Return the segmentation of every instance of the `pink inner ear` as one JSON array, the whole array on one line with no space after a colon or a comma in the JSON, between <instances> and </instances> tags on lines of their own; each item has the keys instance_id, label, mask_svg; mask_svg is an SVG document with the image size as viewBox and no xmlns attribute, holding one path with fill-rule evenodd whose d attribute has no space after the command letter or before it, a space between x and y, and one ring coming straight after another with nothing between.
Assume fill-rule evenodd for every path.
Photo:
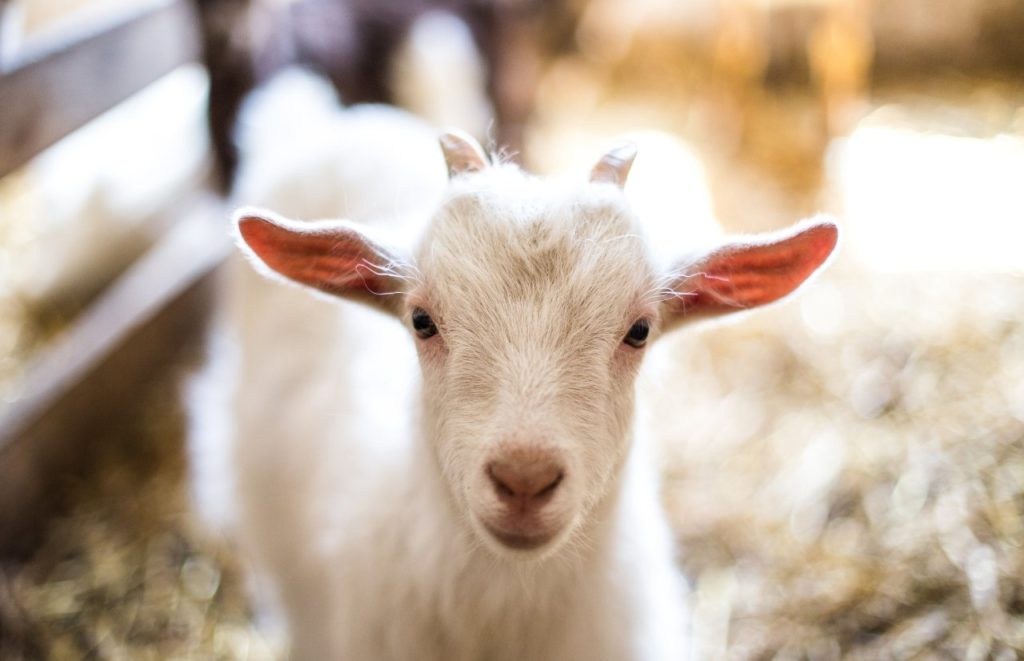
<instances>
[{"instance_id":1,"label":"pink inner ear","mask_svg":"<svg viewBox=\"0 0 1024 661\"><path fill-rule=\"evenodd\" d=\"M389 260L354 230L340 226L303 228L283 225L255 215L239 219L238 227L243 240L266 265L278 273L298 282L335 295L363 297L388 293L390 285L386 276L380 272Z\"/></svg>"},{"instance_id":2,"label":"pink inner ear","mask_svg":"<svg viewBox=\"0 0 1024 661\"><path fill-rule=\"evenodd\" d=\"M687 269L687 273L674 286L679 295L670 300L670 306L679 314L713 314L754 307L773 302L793 292L828 258L836 244L838 233L836 226L830 222L809 227L792 236L766 243L732 244L712 253Z\"/></svg>"}]
</instances>

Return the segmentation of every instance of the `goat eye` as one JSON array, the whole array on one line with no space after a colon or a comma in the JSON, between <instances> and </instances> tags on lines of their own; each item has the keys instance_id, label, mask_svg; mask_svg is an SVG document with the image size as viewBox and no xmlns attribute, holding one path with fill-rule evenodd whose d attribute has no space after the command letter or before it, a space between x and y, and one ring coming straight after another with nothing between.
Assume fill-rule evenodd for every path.
<instances>
[{"instance_id":1,"label":"goat eye","mask_svg":"<svg viewBox=\"0 0 1024 661\"><path fill-rule=\"evenodd\" d=\"M623 340L624 343L635 348L640 348L644 346L648 337L650 329L649 321L646 319L639 319L633 324Z\"/></svg>"},{"instance_id":2,"label":"goat eye","mask_svg":"<svg viewBox=\"0 0 1024 661\"><path fill-rule=\"evenodd\" d=\"M438 330L434 322L428 313L420 308L415 308L412 313L411 318L412 326L418 337L422 339L427 339L437 334Z\"/></svg>"}]
</instances>

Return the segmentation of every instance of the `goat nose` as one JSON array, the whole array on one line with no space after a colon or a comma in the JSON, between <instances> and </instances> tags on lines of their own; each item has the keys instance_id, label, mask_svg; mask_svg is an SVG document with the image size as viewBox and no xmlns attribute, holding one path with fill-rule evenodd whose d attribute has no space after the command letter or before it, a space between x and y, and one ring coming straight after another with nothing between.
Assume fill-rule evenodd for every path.
<instances>
[{"instance_id":1,"label":"goat nose","mask_svg":"<svg viewBox=\"0 0 1024 661\"><path fill-rule=\"evenodd\" d=\"M486 469L499 500L509 505L514 505L524 510L538 508L550 500L563 479L564 473L560 465L549 459L513 460L505 459L491 462Z\"/></svg>"}]
</instances>

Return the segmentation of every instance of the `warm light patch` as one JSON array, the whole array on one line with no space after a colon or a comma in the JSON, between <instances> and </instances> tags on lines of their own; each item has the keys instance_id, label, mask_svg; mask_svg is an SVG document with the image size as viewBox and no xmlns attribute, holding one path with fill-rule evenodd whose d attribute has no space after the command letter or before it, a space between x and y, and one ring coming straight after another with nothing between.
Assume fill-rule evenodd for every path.
<instances>
[{"instance_id":1,"label":"warm light patch","mask_svg":"<svg viewBox=\"0 0 1024 661\"><path fill-rule=\"evenodd\" d=\"M1005 134L985 139L919 132L898 128L863 125L835 147L829 157L847 225L849 250L869 268L888 271L935 270L949 271L1019 271L1024 269L1024 178L1024 138Z\"/></svg>"}]
</instances>

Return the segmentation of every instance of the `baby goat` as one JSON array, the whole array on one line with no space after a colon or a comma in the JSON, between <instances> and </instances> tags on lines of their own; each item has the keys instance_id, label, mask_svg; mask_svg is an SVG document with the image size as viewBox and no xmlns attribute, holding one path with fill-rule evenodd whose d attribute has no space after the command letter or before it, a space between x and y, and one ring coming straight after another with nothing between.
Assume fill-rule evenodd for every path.
<instances>
[{"instance_id":1,"label":"baby goat","mask_svg":"<svg viewBox=\"0 0 1024 661\"><path fill-rule=\"evenodd\" d=\"M570 660L682 659L688 656L687 616L670 533L659 501L656 472L633 438L634 383L647 345L682 323L771 303L791 293L827 260L837 241L837 226L825 220L810 221L787 232L733 241L698 254L684 254L664 272L654 263L621 191L636 150L620 147L599 160L589 182L570 186L528 176L514 166L490 164L473 139L449 133L440 139L450 178L446 193L413 249L405 253L354 222L296 222L262 210L244 209L236 217L240 248L262 273L373 307L335 306L270 283L235 302L243 361L232 403L239 539L264 573L286 616L294 656L301 659Z\"/></svg>"}]
</instances>

